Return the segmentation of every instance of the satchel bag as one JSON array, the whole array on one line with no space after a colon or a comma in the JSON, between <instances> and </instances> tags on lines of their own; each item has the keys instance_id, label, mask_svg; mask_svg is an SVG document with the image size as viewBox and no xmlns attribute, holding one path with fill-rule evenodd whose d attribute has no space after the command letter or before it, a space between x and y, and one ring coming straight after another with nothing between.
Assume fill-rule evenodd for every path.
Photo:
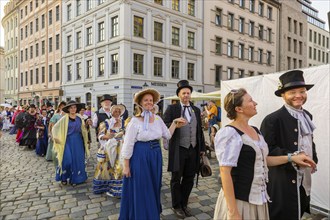
<instances>
[{"instance_id":1,"label":"satchel bag","mask_svg":"<svg viewBox=\"0 0 330 220\"><path fill-rule=\"evenodd\" d=\"M209 160L207 156L204 155L200 157L200 173L202 177L207 177L212 175L212 172Z\"/></svg>"}]
</instances>

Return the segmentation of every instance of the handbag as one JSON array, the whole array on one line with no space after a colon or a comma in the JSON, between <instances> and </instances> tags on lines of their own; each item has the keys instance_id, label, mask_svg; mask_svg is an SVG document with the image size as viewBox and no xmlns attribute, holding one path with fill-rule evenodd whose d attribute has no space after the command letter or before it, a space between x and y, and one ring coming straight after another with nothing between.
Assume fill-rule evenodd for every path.
<instances>
[{"instance_id":1,"label":"handbag","mask_svg":"<svg viewBox=\"0 0 330 220\"><path fill-rule=\"evenodd\" d=\"M204 155L200 157L200 173L202 177L208 177L212 175L212 171L208 157L205 155Z\"/></svg>"}]
</instances>

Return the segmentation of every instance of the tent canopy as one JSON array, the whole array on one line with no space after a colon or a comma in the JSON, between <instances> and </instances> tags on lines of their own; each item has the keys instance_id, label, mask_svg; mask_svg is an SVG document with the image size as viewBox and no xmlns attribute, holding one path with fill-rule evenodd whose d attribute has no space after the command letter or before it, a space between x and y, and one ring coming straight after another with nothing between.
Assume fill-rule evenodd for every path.
<instances>
[{"instance_id":1,"label":"tent canopy","mask_svg":"<svg viewBox=\"0 0 330 220\"><path fill-rule=\"evenodd\" d=\"M211 95L206 95L208 94L201 93L194 91L193 91L191 95L191 100L194 101L198 101L211 100L216 99L216 97ZM164 98L166 100L179 100L179 97L175 95L173 96L172 96Z\"/></svg>"}]
</instances>

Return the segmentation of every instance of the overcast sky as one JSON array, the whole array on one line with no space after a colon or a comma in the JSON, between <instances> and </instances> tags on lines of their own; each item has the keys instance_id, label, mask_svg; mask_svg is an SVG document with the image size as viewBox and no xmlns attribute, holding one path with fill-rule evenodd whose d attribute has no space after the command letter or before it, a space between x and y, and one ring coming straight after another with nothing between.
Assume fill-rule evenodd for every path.
<instances>
[{"instance_id":1,"label":"overcast sky","mask_svg":"<svg viewBox=\"0 0 330 220\"><path fill-rule=\"evenodd\" d=\"M319 17L326 22L325 28L327 29L325 30L329 30L329 28L327 14L330 10L330 1L328 0L312 0L312 6L318 10L319 10ZM5 4L10 0L0 0L0 21L1 21L4 15L4 8ZM1 22L0 29L0 46L4 46L4 31ZM291 1L293 0L290 0Z\"/></svg>"}]
</instances>

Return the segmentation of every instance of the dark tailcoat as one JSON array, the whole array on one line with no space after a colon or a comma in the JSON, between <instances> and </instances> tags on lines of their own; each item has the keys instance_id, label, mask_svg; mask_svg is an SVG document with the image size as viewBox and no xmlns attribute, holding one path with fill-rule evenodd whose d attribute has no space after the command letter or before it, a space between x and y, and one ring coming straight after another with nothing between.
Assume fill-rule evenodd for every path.
<instances>
[{"instance_id":1,"label":"dark tailcoat","mask_svg":"<svg viewBox=\"0 0 330 220\"><path fill-rule=\"evenodd\" d=\"M269 182L267 188L272 202L269 204L270 214L270 220L293 220L298 219L298 205L297 180L297 173L290 163L287 163L279 166L270 167L269 172ZM288 153L292 153L298 150L298 120L289 113L285 106L265 117L261 125L261 131L269 148L269 156L274 156L287 155ZM302 209L300 213L309 212L309 205L310 197L303 192L301 196L301 205ZM317 163L318 159L316 154L314 141L312 146L313 152L313 160ZM309 112L305 111L310 117L312 120L312 116ZM300 190L304 191L301 186Z\"/></svg>"},{"instance_id":2,"label":"dark tailcoat","mask_svg":"<svg viewBox=\"0 0 330 220\"><path fill-rule=\"evenodd\" d=\"M168 171L175 172L179 171L180 167L179 154L180 133L180 129L176 129L169 142L169 146L168 151L169 151L168 164ZM197 144L196 148L197 148L198 155L201 151L205 151L205 146L204 135L202 130L201 115L199 108L195 107L191 102L190 104L191 108L192 108L194 113L195 113L197 121L197 133L196 131L197 138L196 140ZM180 103L176 103L178 104L169 105L164 114L164 120L165 124L169 127L174 119L181 117L182 108ZM196 163L199 164L199 156L198 156L196 158ZM199 167L200 166L196 166L196 173L198 173Z\"/></svg>"}]
</instances>

